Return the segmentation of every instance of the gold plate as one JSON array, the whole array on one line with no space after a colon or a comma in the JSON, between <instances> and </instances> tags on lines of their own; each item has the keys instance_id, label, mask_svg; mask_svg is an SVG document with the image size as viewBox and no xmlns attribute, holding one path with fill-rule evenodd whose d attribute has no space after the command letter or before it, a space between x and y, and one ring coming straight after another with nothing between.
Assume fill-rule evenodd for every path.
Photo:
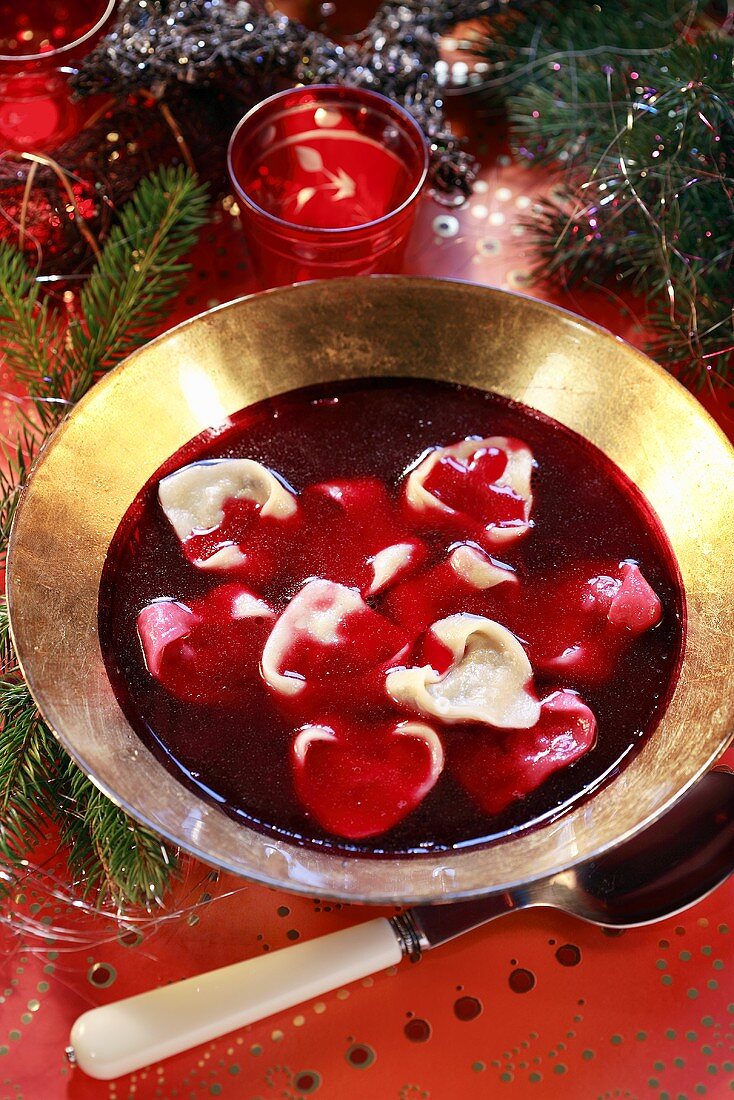
<instances>
[{"instance_id":1,"label":"gold plate","mask_svg":"<svg viewBox=\"0 0 734 1100\"><path fill-rule=\"evenodd\" d=\"M400 277L377 277L301 284L229 303L183 324L142 348L99 383L63 423L35 467L15 519L7 568L13 635L23 670L39 707L66 749L99 787L135 818L210 863L256 880L301 893L372 902L414 902L482 895L561 870L603 851L659 815L705 771L728 742L734 721L731 678L734 665L734 450L694 398L650 360L608 333L563 311L517 295L460 282ZM600 791L556 820L483 848L445 854L392 858L348 857L273 839L233 820L186 788L154 758L127 723L108 680L98 640L97 599L101 572L110 540L131 501L164 460L204 429L221 423L244 406L304 384L344 378L388 375L419 376L459 382L499 392L540 410L595 442L642 490L662 521L682 571L688 610L687 644L680 679L663 721L627 767Z\"/></svg>"}]
</instances>

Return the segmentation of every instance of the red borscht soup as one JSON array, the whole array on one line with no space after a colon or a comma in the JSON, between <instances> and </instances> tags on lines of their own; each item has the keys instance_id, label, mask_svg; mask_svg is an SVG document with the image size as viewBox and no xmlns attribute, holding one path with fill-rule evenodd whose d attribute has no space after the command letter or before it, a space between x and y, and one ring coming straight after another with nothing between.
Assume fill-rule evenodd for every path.
<instances>
[{"instance_id":1,"label":"red borscht soup","mask_svg":"<svg viewBox=\"0 0 734 1100\"><path fill-rule=\"evenodd\" d=\"M424 380L387 379L340 382L293 391L245 409L227 424L188 443L149 481L129 509L110 547L100 592L100 629L106 664L121 705L142 740L187 786L268 834L342 850L379 853L418 853L483 843L557 814L613 776L658 723L675 683L684 639L684 600L674 557L660 525L638 490L600 451L563 426L513 401L473 388Z\"/></svg>"}]
</instances>

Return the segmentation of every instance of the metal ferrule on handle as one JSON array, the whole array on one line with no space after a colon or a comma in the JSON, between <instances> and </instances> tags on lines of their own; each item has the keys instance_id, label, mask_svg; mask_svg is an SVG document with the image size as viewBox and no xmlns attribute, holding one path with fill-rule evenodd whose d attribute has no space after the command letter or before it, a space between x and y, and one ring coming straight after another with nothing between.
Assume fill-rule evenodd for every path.
<instances>
[{"instance_id":1,"label":"metal ferrule on handle","mask_svg":"<svg viewBox=\"0 0 734 1100\"><path fill-rule=\"evenodd\" d=\"M410 910L406 911L390 919L389 922L400 945L404 956L412 962L416 962L421 959L423 950L429 949L431 945L425 936L418 927Z\"/></svg>"}]
</instances>

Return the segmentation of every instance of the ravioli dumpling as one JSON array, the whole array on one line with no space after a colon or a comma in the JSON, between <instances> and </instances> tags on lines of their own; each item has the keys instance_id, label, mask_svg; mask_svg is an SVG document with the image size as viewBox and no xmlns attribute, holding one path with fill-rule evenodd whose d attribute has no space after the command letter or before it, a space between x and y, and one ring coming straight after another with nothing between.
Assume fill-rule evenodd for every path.
<instances>
[{"instance_id":1,"label":"ravioli dumpling","mask_svg":"<svg viewBox=\"0 0 734 1100\"><path fill-rule=\"evenodd\" d=\"M432 520L442 519L446 523L476 532L479 539L489 547L507 544L524 536L532 525L530 517L533 503L531 481L534 459L531 451L522 441L508 437L497 436L481 439L469 438L450 445L430 450L409 473L405 485L405 499L409 509L418 514L428 513Z\"/></svg>"},{"instance_id":2,"label":"ravioli dumpling","mask_svg":"<svg viewBox=\"0 0 734 1100\"><path fill-rule=\"evenodd\" d=\"M534 726L540 717L540 706L532 687L532 668L523 647L515 636L499 623L482 616L460 613L434 623L428 633L424 650L429 662L420 667L394 669L387 674L386 691L398 703L421 714L437 718L448 724L478 722L502 729L522 729Z\"/></svg>"}]
</instances>

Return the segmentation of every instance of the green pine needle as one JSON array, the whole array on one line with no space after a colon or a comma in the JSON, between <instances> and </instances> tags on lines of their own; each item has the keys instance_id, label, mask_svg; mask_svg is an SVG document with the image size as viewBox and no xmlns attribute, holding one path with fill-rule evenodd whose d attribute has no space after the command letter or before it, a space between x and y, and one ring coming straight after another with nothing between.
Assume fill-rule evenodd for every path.
<instances>
[{"instance_id":1,"label":"green pine needle","mask_svg":"<svg viewBox=\"0 0 734 1100\"><path fill-rule=\"evenodd\" d=\"M7 547L13 520L33 460L36 456L39 444L39 432L26 422L18 423L17 436L13 444L6 445L0 440L0 569L4 570L6 561Z\"/></svg>"},{"instance_id":2,"label":"green pine needle","mask_svg":"<svg viewBox=\"0 0 734 1100\"><path fill-rule=\"evenodd\" d=\"M694 0L651 0L642 7L633 0L607 0L602 4L545 1L513 8L476 49L497 67L489 83L506 91L514 152L529 163L548 163L564 169L563 182L529 219L530 238L537 255L536 275L554 276L567 283L581 278L596 283L611 277L626 279L648 300L649 351L693 386L710 379L727 380L734 372L734 232L734 40L730 34L687 34L702 6Z\"/></svg>"},{"instance_id":3,"label":"green pine needle","mask_svg":"<svg viewBox=\"0 0 734 1100\"><path fill-rule=\"evenodd\" d=\"M490 95L500 91L503 97L522 94L526 88L544 88L552 94L562 85L569 101L592 109L600 104L585 100L583 84L585 74L599 72L610 62L615 66L673 45L691 26L701 5L698 0L649 0L643 5L634 0L604 0L603 5L576 0L516 0L510 8L488 21L486 35L478 37L469 47L490 65L490 73L481 88ZM570 135L570 118L563 130Z\"/></svg>"},{"instance_id":4,"label":"green pine needle","mask_svg":"<svg viewBox=\"0 0 734 1100\"><path fill-rule=\"evenodd\" d=\"M142 181L112 231L99 261L82 291L80 302L83 323L73 329L71 335L75 359L83 368L82 377L113 365L143 343L148 332L159 323L162 311L179 290L181 274L188 268L180 259L194 243L206 216L206 193L192 174L181 167L161 169L156 175Z\"/></svg>"},{"instance_id":5,"label":"green pine needle","mask_svg":"<svg viewBox=\"0 0 734 1100\"><path fill-rule=\"evenodd\" d=\"M161 904L176 868L176 855L151 831L136 823L97 789L69 758L65 756L57 791L57 818L62 837L69 847L69 862L75 882L84 897L94 897L97 903L111 904L122 911L127 905L148 907Z\"/></svg>"},{"instance_id":6,"label":"green pine needle","mask_svg":"<svg viewBox=\"0 0 734 1100\"><path fill-rule=\"evenodd\" d=\"M207 217L206 190L186 168L163 168L140 183L132 199L124 207L81 294L79 304L80 320L67 329L40 293L39 285L21 253L6 242L0 242L0 341L7 365L28 390L29 402L18 407L17 429L13 442L0 443L0 562L4 563L13 517L33 461L48 434L101 374L143 343L160 322L165 308L178 291L188 266L183 260ZM90 782L63 750L35 707L14 655L5 598L0 599L0 858L10 865L23 861L44 837L50 820L56 824L67 847L70 873L85 897L118 907L160 904L176 868L176 855L156 835L131 820Z\"/></svg>"},{"instance_id":7,"label":"green pine needle","mask_svg":"<svg viewBox=\"0 0 734 1100\"><path fill-rule=\"evenodd\" d=\"M0 344L5 362L16 378L26 386L33 406L49 387L49 376L58 372L63 348L63 329L56 316L50 312L47 301L40 299L40 288L27 264L24 256L8 242L2 241L0 245ZM29 417L23 413L27 431L36 432L41 430L46 418L46 409L41 405L41 417Z\"/></svg>"},{"instance_id":8,"label":"green pine needle","mask_svg":"<svg viewBox=\"0 0 734 1100\"><path fill-rule=\"evenodd\" d=\"M47 825L46 819L53 815L53 789L59 754L56 743L41 719L24 683L3 679L0 683L0 719L2 723L2 749L0 753L0 854L12 862L22 859L33 845L43 838Z\"/></svg>"}]
</instances>

